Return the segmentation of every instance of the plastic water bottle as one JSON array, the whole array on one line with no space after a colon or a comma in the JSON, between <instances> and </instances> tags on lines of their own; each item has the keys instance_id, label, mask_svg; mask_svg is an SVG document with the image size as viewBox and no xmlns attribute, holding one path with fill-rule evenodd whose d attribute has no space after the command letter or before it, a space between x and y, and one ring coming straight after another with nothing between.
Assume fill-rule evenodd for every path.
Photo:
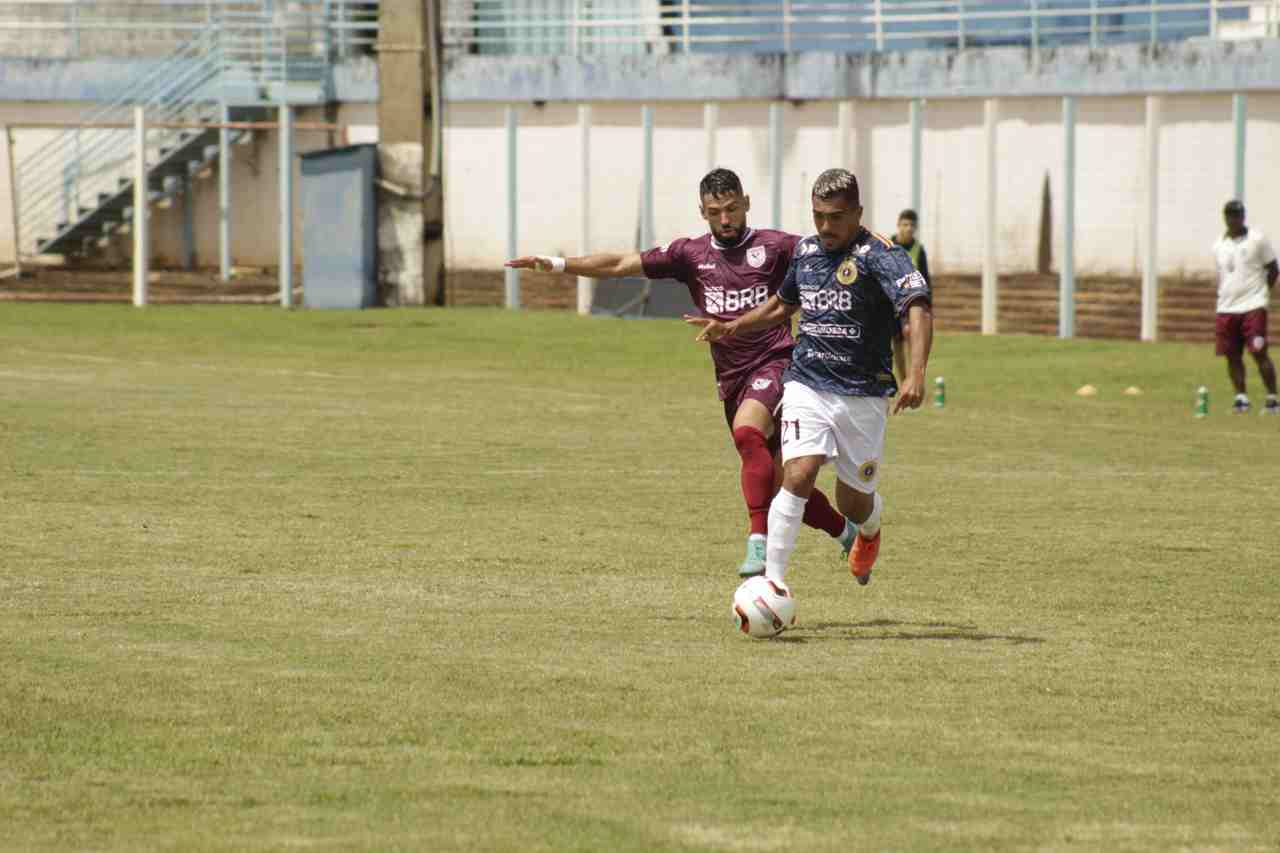
<instances>
[{"instance_id":1,"label":"plastic water bottle","mask_svg":"<svg viewBox=\"0 0 1280 853\"><path fill-rule=\"evenodd\" d=\"M1209 410L1209 396L1207 387L1201 385L1198 389L1194 414L1196 418L1207 417Z\"/></svg>"},{"instance_id":2,"label":"plastic water bottle","mask_svg":"<svg viewBox=\"0 0 1280 853\"><path fill-rule=\"evenodd\" d=\"M935 381L934 405L937 409L945 407L946 401L946 394L945 381L943 377L939 376Z\"/></svg>"}]
</instances>

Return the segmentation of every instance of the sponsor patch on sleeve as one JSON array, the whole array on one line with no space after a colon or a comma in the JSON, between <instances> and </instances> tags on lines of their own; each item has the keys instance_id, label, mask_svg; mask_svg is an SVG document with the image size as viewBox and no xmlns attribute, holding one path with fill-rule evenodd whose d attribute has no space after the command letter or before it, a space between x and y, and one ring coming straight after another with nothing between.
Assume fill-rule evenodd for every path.
<instances>
[{"instance_id":1,"label":"sponsor patch on sleeve","mask_svg":"<svg viewBox=\"0 0 1280 853\"><path fill-rule=\"evenodd\" d=\"M923 276L919 271L914 271L909 274L898 279L895 283L896 288L902 290L924 289L927 285Z\"/></svg>"}]
</instances>

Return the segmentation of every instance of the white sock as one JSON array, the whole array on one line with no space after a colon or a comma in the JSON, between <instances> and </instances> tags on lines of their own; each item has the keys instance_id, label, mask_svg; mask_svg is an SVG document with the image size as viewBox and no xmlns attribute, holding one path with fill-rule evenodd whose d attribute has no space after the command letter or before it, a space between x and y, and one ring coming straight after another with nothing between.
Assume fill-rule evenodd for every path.
<instances>
[{"instance_id":1,"label":"white sock","mask_svg":"<svg viewBox=\"0 0 1280 853\"><path fill-rule=\"evenodd\" d=\"M881 526L881 515L883 507L883 499L878 492L874 494L873 504L873 508L868 518L858 525L860 532L864 539L873 539L879 531Z\"/></svg>"},{"instance_id":2,"label":"white sock","mask_svg":"<svg viewBox=\"0 0 1280 853\"><path fill-rule=\"evenodd\" d=\"M807 499L799 497L782 488L771 501L768 522L768 538L766 552L766 578L783 582L790 557L795 547L802 521Z\"/></svg>"}]
</instances>

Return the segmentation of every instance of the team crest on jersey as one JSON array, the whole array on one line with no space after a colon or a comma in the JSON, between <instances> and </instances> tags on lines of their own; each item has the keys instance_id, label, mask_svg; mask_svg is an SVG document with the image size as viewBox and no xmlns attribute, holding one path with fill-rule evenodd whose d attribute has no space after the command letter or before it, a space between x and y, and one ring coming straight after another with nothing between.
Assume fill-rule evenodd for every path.
<instances>
[{"instance_id":1,"label":"team crest on jersey","mask_svg":"<svg viewBox=\"0 0 1280 853\"><path fill-rule=\"evenodd\" d=\"M874 479L878 470L878 460L870 460L862 465L859 469L859 476L864 483L869 483Z\"/></svg>"},{"instance_id":2,"label":"team crest on jersey","mask_svg":"<svg viewBox=\"0 0 1280 853\"><path fill-rule=\"evenodd\" d=\"M836 277L838 282L842 285L848 286L854 284L858 277L858 273L855 260L849 256L840 266L837 270Z\"/></svg>"},{"instance_id":3,"label":"team crest on jersey","mask_svg":"<svg viewBox=\"0 0 1280 853\"><path fill-rule=\"evenodd\" d=\"M749 265L753 268L759 269L763 266L766 260L766 248L763 246L757 246L748 250L746 254L746 259Z\"/></svg>"}]
</instances>

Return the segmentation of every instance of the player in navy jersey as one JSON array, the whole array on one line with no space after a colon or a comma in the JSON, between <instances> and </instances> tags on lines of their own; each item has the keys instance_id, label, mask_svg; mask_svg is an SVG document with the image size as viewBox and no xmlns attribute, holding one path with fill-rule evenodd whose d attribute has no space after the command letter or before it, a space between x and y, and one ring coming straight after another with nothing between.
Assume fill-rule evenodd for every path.
<instances>
[{"instance_id":1,"label":"player in navy jersey","mask_svg":"<svg viewBox=\"0 0 1280 853\"><path fill-rule=\"evenodd\" d=\"M737 175L726 169L715 169L703 178L699 187L699 210L710 231L698 237L675 240L665 246L641 253L596 255L568 258L537 255L509 260L505 266L604 279L644 275L652 279L671 278L686 284L701 316L729 322L773 298L787 273L799 236L775 230L749 228L746 222L751 203ZM781 481L778 414L782 393L782 376L791 359L794 342L789 325L776 325L711 346L718 394L741 461L741 487L750 518L746 557L738 570L740 575L761 574L765 569L767 527L771 501ZM825 495L815 489L803 512L803 522L838 539L847 554L853 546L857 528L832 507Z\"/></svg>"},{"instance_id":2,"label":"player in navy jersey","mask_svg":"<svg viewBox=\"0 0 1280 853\"><path fill-rule=\"evenodd\" d=\"M691 317L690 322L704 327L698 339L719 343L786 323L798 310L801 315L793 362L784 375L782 430L783 483L769 510L766 576L782 582L796 540L798 518L803 514L821 466L833 460L837 471L836 505L859 529L848 562L859 583L866 584L879 551L883 500L877 492L890 396L898 395L893 412L920 406L933 333L930 287L902 248L862 227L857 178L843 169L830 169L819 176L811 192L816 235L799 242L783 285L767 303L732 321ZM892 341L905 322L911 330L910 365L900 389L892 371Z\"/></svg>"}]
</instances>

